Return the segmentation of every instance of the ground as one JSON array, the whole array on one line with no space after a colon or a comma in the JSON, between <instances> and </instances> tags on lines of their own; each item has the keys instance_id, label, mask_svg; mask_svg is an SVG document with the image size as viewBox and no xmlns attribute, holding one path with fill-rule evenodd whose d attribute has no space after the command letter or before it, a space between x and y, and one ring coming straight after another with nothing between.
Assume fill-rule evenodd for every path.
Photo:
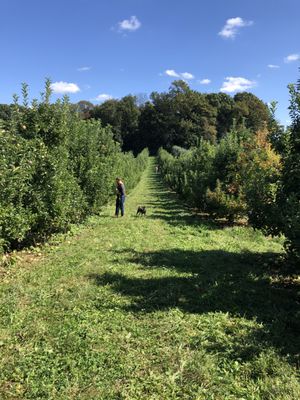
<instances>
[{"instance_id":1,"label":"ground","mask_svg":"<svg viewBox=\"0 0 300 400\"><path fill-rule=\"evenodd\" d=\"M55 246L46 246L33 255L22 256L20 261L1 274L0 297L0 399L64 399L193 400L266 399L287 400L300 398L299 367L299 282L276 272L276 259L282 251L282 240L266 238L259 232L244 226L228 226L210 221L188 209L163 184L151 161L139 184L126 199L126 215L122 218L113 218L113 205L106 207L100 216L93 217L72 236ZM135 216L137 205L146 205L147 216Z\"/></svg>"}]
</instances>

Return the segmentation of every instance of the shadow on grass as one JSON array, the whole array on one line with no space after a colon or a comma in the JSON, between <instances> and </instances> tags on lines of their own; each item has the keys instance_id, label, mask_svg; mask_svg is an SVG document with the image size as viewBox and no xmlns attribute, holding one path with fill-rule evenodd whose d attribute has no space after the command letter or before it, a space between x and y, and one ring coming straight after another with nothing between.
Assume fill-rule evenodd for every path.
<instances>
[{"instance_id":1,"label":"shadow on grass","mask_svg":"<svg viewBox=\"0 0 300 400\"><path fill-rule=\"evenodd\" d=\"M279 348L283 355L289 355L293 363L299 362L300 335L299 308L299 287L283 277L277 283L271 282L271 274L264 264L272 260L275 254L271 253L258 254L246 252L240 254L217 250L209 251L195 251L175 249L144 253L133 252L129 249L122 252L122 261L140 265L144 269L159 269L158 277L131 277L120 274L106 273L102 275L94 274L88 276L98 285L103 286L108 285L112 291L130 298L132 304L123 307L126 311L147 313L159 310L168 310L174 308L178 308L185 312L192 313L227 312L250 319L254 319L264 324L263 336L260 331L260 341L266 341ZM181 277L178 272L187 275Z\"/></svg>"},{"instance_id":2,"label":"shadow on grass","mask_svg":"<svg viewBox=\"0 0 300 400\"><path fill-rule=\"evenodd\" d=\"M156 219L162 219L172 226L177 227L187 225L200 226L204 226L208 229L222 229L229 226L240 225L245 225L238 222L231 224L224 220L214 220L204 213L199 213L199 211L192 208L187 204L174 192L168 189L163 182L160 175L154 174L150 174L148 187L147 188L150 194L157 198L156 200L146 201L143 203L150 211L149 218Z\"/></svg>"}]
</instances>

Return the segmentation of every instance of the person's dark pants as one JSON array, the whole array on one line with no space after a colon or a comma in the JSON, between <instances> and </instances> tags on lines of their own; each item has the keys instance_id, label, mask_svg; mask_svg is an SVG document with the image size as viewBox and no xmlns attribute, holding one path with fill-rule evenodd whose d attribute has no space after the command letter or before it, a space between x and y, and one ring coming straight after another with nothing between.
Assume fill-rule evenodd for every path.
<instances>
[{"instance_id":1,"label":"person's dark pants","mask_svg":"<svg viewBox=\"0 0 300 400\"><path fill-rule=\"evenodd\" d=\"M124 216L124 209L125 195L121 195L123 196L118 196L116 200L116 208L115 215L118 216L119 214L120 209L121 211L121 216Z\"/></svg>"}]
</instances>

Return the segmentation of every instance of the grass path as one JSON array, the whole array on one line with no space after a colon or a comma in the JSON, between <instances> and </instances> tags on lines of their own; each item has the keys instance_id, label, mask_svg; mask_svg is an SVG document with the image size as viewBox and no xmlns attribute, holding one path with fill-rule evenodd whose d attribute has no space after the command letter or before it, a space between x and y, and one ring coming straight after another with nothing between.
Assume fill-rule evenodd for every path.
<instances>
[{"instance_id":1,"label":"grass path","mask_svg":"<svg viewBox=\"0 0 300 400\"><path fill-rule=\"evenodd\" d=\"M0 289L0 399L32 399L167 400L171 399L192 400L266 399L287 400L300 398L300 386L296 368L299 361L299 312L297 300L297 288L285 278L271 275L267 266L274 255L281 251L281 241L264 238L261 234L249 228L219 226L194 215L182 206L173 194L167 191L155 173L152 159L143 179L126 200L126 217L117 219L113 218L113 206L107 207L101 217L95 217L79 233L40 257L38 261L24 261L13 267L2 278ZM147 205L147 217L135 217L135 211L138 204Z\"/></svg>"}]
</instances>

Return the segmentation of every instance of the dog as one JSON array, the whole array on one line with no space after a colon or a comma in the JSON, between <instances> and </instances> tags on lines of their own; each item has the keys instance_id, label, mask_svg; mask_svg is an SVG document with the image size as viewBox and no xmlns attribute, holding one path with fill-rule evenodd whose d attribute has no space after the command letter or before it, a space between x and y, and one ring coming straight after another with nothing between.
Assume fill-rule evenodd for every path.
<instances>
[{"instance_id":1,"label":"dog","mask_svg":"<svg viewBox=\"0 0 300 400\"><path fill-rule=\"evenodd\" d=\"M146 215L146 207L144 206L138 206L136 215Z\"/></svg>"}]
</instances>

